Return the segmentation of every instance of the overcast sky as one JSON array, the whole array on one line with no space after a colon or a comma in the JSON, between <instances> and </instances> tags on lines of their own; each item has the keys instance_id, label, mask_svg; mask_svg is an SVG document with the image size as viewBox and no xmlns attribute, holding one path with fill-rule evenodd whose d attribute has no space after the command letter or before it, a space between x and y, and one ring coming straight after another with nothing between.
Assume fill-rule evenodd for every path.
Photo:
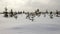
<instances>
[{"instance_id":1,"label":"overcast sky","mask_svg":"<svg viewBox=\"0 0 60 34\"><path fill-rule=\"evenodd\" d=\"M60 0L0 0L0 7L1 9L0 10L7 6L8 8L12 8L13 9L14 7L15 11L17 9L18 10L19 9L30 10L38 8L42 10L48 9L49 10L56 10L54 9L59 10L60 10L59 6L60 8Z\"/></svg>"}]
</instances>

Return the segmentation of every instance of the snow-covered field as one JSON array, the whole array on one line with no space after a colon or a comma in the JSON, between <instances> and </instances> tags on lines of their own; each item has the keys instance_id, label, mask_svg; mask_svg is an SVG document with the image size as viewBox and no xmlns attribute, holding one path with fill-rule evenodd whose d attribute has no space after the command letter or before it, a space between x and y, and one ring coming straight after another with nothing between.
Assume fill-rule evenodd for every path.
<instances>
[{"instance_id":1,"label":"snow-covered field","mask_svg":"<svg viewBox=\"0 0 60 34\"><path fill-rule=\"evenodd\" d=\"M51 19L47 17L43 18L45 17L42 16L38 18L37 16L33 22L27 19L25 19L24 15L20 15L17 20L13 18L5 18L1 16L3 15L0 15L0 34L60 34L60 18L56 18L56 17L53 19Z\"/></svg>"}]
</instances>

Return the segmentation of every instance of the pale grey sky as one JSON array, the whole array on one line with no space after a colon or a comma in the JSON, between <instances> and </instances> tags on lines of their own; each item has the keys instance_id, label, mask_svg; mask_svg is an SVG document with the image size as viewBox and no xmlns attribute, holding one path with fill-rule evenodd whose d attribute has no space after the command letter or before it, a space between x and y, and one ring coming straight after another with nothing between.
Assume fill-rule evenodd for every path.
<instances>
[{"instance_id":1,"label":"pale grey sky","mask_svg":"<svg viewBox=\"0 0 60 34\"><path fill-rule=\"evenodd\" d=\"M34 9L39 8L42 10L43 9L56 10L54 9L59 10L60 10L59 6L60 8L60 0L0 0L0 7L1 9L0 10L7 6L9 8L13 8L17 10L20 9L28 10L26 9L30 10Z\"/></svg>"}]
</instances>

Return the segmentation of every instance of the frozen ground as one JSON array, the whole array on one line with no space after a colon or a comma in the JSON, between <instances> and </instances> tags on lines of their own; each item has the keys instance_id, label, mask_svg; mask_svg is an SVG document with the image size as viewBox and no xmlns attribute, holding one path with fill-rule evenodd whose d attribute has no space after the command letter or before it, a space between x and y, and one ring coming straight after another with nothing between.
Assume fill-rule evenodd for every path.
<instances>
[{"instance_id":1,"label":"frozen ground","mask_svg":"<svg viewBox=\"0 0 60 34\"><path fill-rule=\"evenodd\" d=\"M50 24L46 24L34 23L36 24L32 24L21 26L17 26L8 28L2 29L0 30L0 34L60 34L60 25Z\"/></svg>"},{"instance_id":2,"label":"frozen ground","mask_svg":"<svg viewBox=\"0 0 60 34\"><path fill-rule=\"evenodd\" d=\"M33 22L27 19L25 19L24 15L19 16L17 20L13 18L6 18L2 17L2 14L0 17L0 34L60 34L60 18L56 18L56 17L53 19L51 19L47 17L45 18L41 16L42 17L36 18L38 17L34 18L37 20L33 21ZM21 16L22 16L22 17L21 18Z\"/></svg>"}]
</instances>

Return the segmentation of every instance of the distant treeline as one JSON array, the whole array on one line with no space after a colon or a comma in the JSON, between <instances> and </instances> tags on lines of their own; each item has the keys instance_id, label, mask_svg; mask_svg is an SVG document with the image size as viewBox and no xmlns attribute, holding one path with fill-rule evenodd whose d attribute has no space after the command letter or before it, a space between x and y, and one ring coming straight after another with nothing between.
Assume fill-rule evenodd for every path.
<instances>
[{"instance_id":1,"label":"distant treeline","mask_svg":"<svg viewBox=\"0 0 60 34\"><path fill-rule=\"evenodd\" d=\"M0 14L4 14L4 17L8 18L9 17L13 17L17 19L17 15L20 14L18 15L25 14L26 15L26 19L28 19L34 21L34 17L37 17L35 16L40 17L41 15L45 15L43 16L46 17L46 15L50 16L51 19L53 19L53 17L60 17L60 11L56 10L57 11L50 11L46 10L45 12L41 11L38 9L37 9L33 12L27 12L23 10L24 11L20 11L16 12L18 11L14 12L12 8L10 11L6 11L8 10L6 7L4 12L0 12Z\"/></svg>"}]
</instances>

